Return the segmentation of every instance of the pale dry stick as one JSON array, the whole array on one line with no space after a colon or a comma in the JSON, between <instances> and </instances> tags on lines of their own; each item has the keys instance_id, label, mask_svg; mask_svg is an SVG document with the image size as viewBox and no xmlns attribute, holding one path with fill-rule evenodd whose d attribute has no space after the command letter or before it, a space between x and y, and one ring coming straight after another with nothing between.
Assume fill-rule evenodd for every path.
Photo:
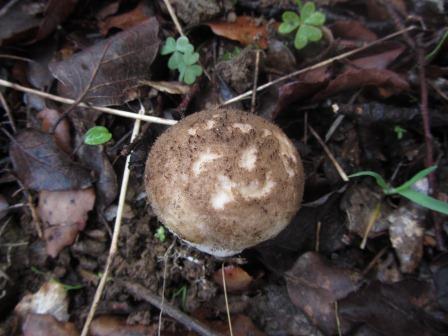
<instances>
[{"instance_id":1,"label":"pale dry stick","mask_svg":"<svg viewBox=\"0 0 448 336\"><path fill-rule=\"evenodd\" d=\"M154 123L168 125L173 125L177 123L177 121L158 117L143 115L121 110L105 107L90 105L81 102L78 106L91 109L102 112L132 119L137 120ZM29 93L44 98L70 105L74 104L77 100L70 99L47 93L7 81L0 78L0 86L11 88L19 91Z\"/></svg>"},{"instance_id":2,"label":"pale dry stick","mask_svg":"<svg viewBox=\"0 0 448 336\"><path fill-rule=\"evenodd\" d=\"M348 57L358 53L378 44L395 37L416 29L416 26L411 26L404 29L391 34L384 37L376 40L362 47L352 50L329 59L318 63L313 65L306 68L300 69L290 74L286 75L262 85L257 88L258 92L291 78L308 71L316 69L330 64L334 62ZM220 106L224 106L244 99L252 95L252 90L251 90L228 100Z\"/></svg>"},{"instance_id":3,"label":"pale dry stick","mask_svg":"<svg viewBox=\"0 0 448 336\"><path fill-rule=\"evenodd\" d=\"M185 36L185 35L180 24L172 6L169 0L163 0L166 6L170 16L176 27L176 28L181 36Z\"/></svg>"},{"instance_id":4,"label":"pale dry stick","mask_svg":"<svg viewBox=\"0 0 448 336\"><path fill-rule=\"evenodd\" d=\"M87 336L91 322L92 322L97 307L103 293L113 259L117 251L118 244L118 240L120 232L126 195L130 174L129 166L131 153L129 153L126 159L122 182L120 191L117 211L113 233L111 244L104 271L98 286L86 320L82 329L81 336ZM138 135L140 128L141 120L136 119L134 125L130 142L132 143ZM143 115L145 111L142 105L139 112L139 115Z\"/></svg>"},{"instance_id":5,"label":"pale dry stick","mask_svg":"<svg viewBox=\"0 0 448 336\"><path fill-rule=\"evenodd\" d=\"M228 301L227 292L225 275L224 266L224 261L222 264L222 272L223 288L225 301L227 316L228 321L229 329L230 336L233 336L233 331L231 319L229 306Z\"/></svg>"},{"instance_id":6,"label":"pale dry stick","mask_svg":"<svg viewBox=\"0 0 448 336\"><path fill-rule=\"evenodd\" d=\"M362 277L364 278L370 271L384 254L388 249L388 246L386 246L371 260L367 266L362 272Z\"/></svg>"},{"instance_id":7,"label":"pale dry stick","mask_svg":"<svg viewBox=\"0 0 448 336\"><path fill-rule=\"evenodd\" d=\"M347 175L343 169L337 161L331 152L328 148L325 143L314 129L310 126L308 126L309 129L311 133L316 139L322 147L332 163L343 181L348 182L349 180L348 176Z\"/></svg>"},{"instance_id":8,"label":"pale dry stick","mask_svg":"<svg viewBox=\"0 0 448 336\"><path fill-rule=\"evenodd\" d=\"M334 303L335 314L336 322L338 333L339 336L342 336L342 333L340 321L338 309L338 303L336 300Z\"/></svg>"},{"instance_id":9,"label":"pale dry stick","mask_svg":"<svg viewBox=\"0 0 448 336\"><path fill-rule=\"evenodd\" d=\"M256 101L256 97L257 87L259 72L260 52L260 50L256 50L255 61L255 65L254 76L252 94L251 109L251 113L255 113Z\"/></svg>"},{"instance_id":10,"label":"pale dry stick","mask_svg":"<svg viewBox=\"0 0 448 336\"><path fill-rule=\"evenodd\" d=\"M0 101L3 107L6 112L7 118L8 116L9 123L14 133L18 132L17 131L13 117L10 109L9 106L6 101L2 92L0 92Z\"/></svg>"},{"instance_id":11,"label":"pale dry stick","mask_svg":"<svg viewBox=\"0 0 448 336\"><path fill-rule=\"evenodd\" d=\"M369 220L366 229L364 233L363 239L360 245L360 249L364 250L367 242L368 236L375 223L379 216L381 212L381 200L375 207L375 208L372 213L369 217Z\"/></svg>"},{"instance_id":12,"label":"pale dry stick","mask_svg":"<svg viewBox=\"0 0 448 336\"><path fill-rule=\"evenodd\" d=\"M158 336L160 336L161 335L162 317L164 309L165 297L166 280L168 261L168 256L175 244L175 240L174 239L171 245L170 245L164 255L164 263L163 280L162 285L161 304L158 325Z\"/></svg>"}]
</instances>

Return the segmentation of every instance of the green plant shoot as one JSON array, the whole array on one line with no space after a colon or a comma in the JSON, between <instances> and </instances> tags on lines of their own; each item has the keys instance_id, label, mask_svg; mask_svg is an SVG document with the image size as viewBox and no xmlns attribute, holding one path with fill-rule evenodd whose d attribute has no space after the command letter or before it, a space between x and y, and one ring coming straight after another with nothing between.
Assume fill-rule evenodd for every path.
<instances>
[{"instance_id":1,"label":"green plant shoot","mask_svg":"<svg viewBox=\"0 0 448 336\"><path fill-rule=\"evenodd\" d=\"M84 143L90 145L100 145L106 143L111 140L112 136L112 135L106 127L102 126L96 126L89 129L84 136Z\"/></svg>"},{"instance_id":2,"label":"green plant shoot","mask_svg":"<svg viewBox=\"0 0 448 336\"><path fill-rule=\"evenodd\" d=\"M350 175L348 178L364 176L369 176L374 178L377 184L383 191L384 195L389 195L398 194L406 198L419 205L443 214L448 215L448 203L444 202L412 189L412 186L417 182L421 180L436 170L437 166L432 166L419 172L410 179L398 187L393 187L388 184L381 175L372 171L363 171Z\"/></svg>"},{"instance_id":3,"label":"green plant shoot","mask_svg":"<svg viewBox=\"0 0 448 336\"><path fill-rule=\"evenodd\" d=\"M395 131L398 140L401 140L406 132L407 132L406 129L403 128L397 125L394 128L394 133Z\"/></svg>"},{"instance_id":4,"label":"green plant shoot","mask_svg":"<svg viewBox=\"0 0 448 336\"><path fill-rule=\"evenodd\" d=\"M172 70L179 70L179 81L182 81L189 85L193 84L200 75L202 75L203 69L198 63L199 59L199 54L195 52L193 46L185 36L181 36L176 40L169 36L161 50L161 55L171 55L168 61L168 67Z\"/></svg>"},{"instance_id":5,"label":"green plant shoot","mask_svg":"<svg viewBox=\"0 0 448 336\"><path fill-rule=\"evenodd\" d=\"M325 15L321 12L316 10L316 5L312 2L307 2L302 6L301 1L296 1L298 6L300 15L292 11L285 11L282 15L282 22L279 26L278 31L282 34L288 34L296 31L294 42L295 48L299 50L305 48L309 42L316 42L322 39L323 34L322 31L322 27L325 22Z\"/></svg>"},{"instance_id":6,"label":"green plant shoot","mask_svg":"<svg viewBox=\"0 0 448 336\"><path fill-rule=\"evenodd\" d=\"M166 231L164 227L162 226L161 226L156 230L156 234L155 232L154 237L160 241L160 242L164 242L166 239Z\"/></svg>"},{"instance_id":7,"label":"green plant shoot","mask_svg":"<svg viewBox=\"0 0 448 336\"><path fill-rule=\"evenodd\" d=\"M173 300L180 295L182 308L185 312L186 309L186 305L187 291L188 290L186 285L181 286L176 292L174 292L172 296L172 300Z\"/></svg>"}]
</instances>

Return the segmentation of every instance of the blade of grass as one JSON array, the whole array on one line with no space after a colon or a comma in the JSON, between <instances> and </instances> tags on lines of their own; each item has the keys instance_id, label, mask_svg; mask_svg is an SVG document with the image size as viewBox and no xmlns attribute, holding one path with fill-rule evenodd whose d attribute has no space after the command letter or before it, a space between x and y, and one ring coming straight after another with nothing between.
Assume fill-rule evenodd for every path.
<instances>
[{"instance_id":1,"label":"blade of grass","mask_svg":"<svg viewBox=\"0 0 448 336\"><path fill-rule=\"evenodd\" d=\"M412 189L408 188L400 191L399 194L415 203L432 210L443 214L448 215L448 203L446 203L416 191Z\"/></svg>"},{"instance_id":2,"label":"blade of grass","mask_svg":"<svg viewBox=\"0 0 448 336\"><path fill-rule=\"evenodd\" d=\"M448 39L448 28L439 42L436 46L430 53L426 55L426 61L431 62L440 51L442 47Z\"/></svg>"},{"instance_id":3,"label":"blade of grass","mask_svg":"<svg viewBox=\"0 0 448 336\"><path fill-rule=\"evenodd\" d=\"M410 179L401 185L395 188L392 188L393 192L398 193L399 193L403 190L409 189L409 188L417 182L421 180L433 172L438 168L435 165L422 170L416 174Z\"/></svg>"},{"instance_id":4,"label":"blade of grass","mask_svg":"<svg viewBox=\"0 0 448 336\"><path fill-rule=\"evenodd\" d=\"M375 178L376 181L379 186L383 189L384 193L386 193L387 194L389 190L389 187L383 177L377 173L372 171L362 171L350 175L347 177L351 178L354 177L369 176Z\"/></svg>"}]
</instances>

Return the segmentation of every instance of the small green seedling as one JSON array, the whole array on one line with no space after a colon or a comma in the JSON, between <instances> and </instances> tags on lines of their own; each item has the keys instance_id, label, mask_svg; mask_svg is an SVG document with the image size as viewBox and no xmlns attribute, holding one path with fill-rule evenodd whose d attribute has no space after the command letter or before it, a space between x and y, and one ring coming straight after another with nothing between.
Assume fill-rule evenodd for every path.
<instances>
[{"instance_id":1,"label":"small green seedling","mask_svg":"<svg viewBox=\"0 0 448 336\"><path fill-rule=\"evenodd\" d=\"M53 277L49 276L49 274L45 272L40 270L37 268L33 266L31 266L31 271L35 273L36 274L41 275L47 278L49 277L51 281L61 284L66 291L76 290L84 288L85 286L81 284L76 284L72 285L63 283L57 279Z\"/></svg>"},{"instance_id":2,"label":"small green seedling","mask_svg":"<svg viewBox=\"0 0 448 336\"><path fill-rule=\"evenodd\" d=\"M194 51L194 47L185 36L181 36L176 40L169 36L161 50L161 54L164 55L172 54L168 62L168 67L172 70L179 70L179 81L182 81L189 85L194 83L197 77L201 75L203 71L202 67L198 64L199 54Z\"/></svg>"},{"instance_id":3,"label":"small green seedling","mask_svg":"<svg viewBox=\"0 0 448 336\"><path fill-rule=\"evenodd\" d=\"M185 285L181 287L177 290L177 291L173 293L172 298L173 301L176 297L180 296L181 300L182 309L185 311L186 309L187 288L187 286Z\"/></svg>"},{"instance_id":4,"label":"small green seedling","mask_svg":"<svg viewBox=\"0 0 448 336\"><path fill-rule=\"evenodd\" d=\"M403 128L397 125L394 128L394 133L395 131L398 140L401 140L406 132L407 132L406 129Z\"/></svg>"},{"instance_id":5,"label":"small green seedling","mask_svg":"<svg viewBox=\"0 0 448 336\"><path fill-rule=\"evenodd\" d=\"M106 127L102 126L96 126L89 129L84 136L84 143L88 145L100 145L108 142L112 137L112 135Z\"/></svg>"},{"instance_id":6,"label":"small green seedling","mask_svg":"<svg viewBox=\"0 0 448 336\"><path fill-rule=\"evenodd\" d=\"M285 11L282 15L282 22L279 26L278 31L282 34L289 34L297 29L294 41L295 48L299 50L305 48L309 42L316 42L321 40L323 35L321 27L324 25L326 17L321 11L316 11L316 5L312 2L307 2L302 7L302 2L300 0L296 0L299 9L300 15L292 11Z\"/></svg>"},{"instance_id":7,"label":"small green seedling","mask_svg":"<svg viewBox=\"0 0 448 336\"><path fill-rule=\"evenodd\" d=\"M221 55L221 60L224 61L228 61L238 56L241 52L242 51L241 48L237 47L235 47L232 51L228 51L224 52L222 56Z\"/></svg>"},{"instance_id":8,"label":"small green seedling","mask_svg":"<svg viewBox=\"0 0 448 336\"><path fill-rule=\"evenodd\" d=\"M375 178L377 184L383 191L385 195L391 195L398 194L406 198L419 205L438 212L448 215L448 203L436 199L415 190L411 188L415 183L421 180L436 170L437 166L432 166L419 172L410 179L398 187L391 187L378 173L371 171L363 171L350 175L349 178L363 176L369 176Z\"/></svg>"},{"instance_id":9,"label":"small green seedling","mask_svg":"<svg viewBox=\"0 0 448 336\"><path fill-rule=\"evenodd\" d=\"M164 227L162 226L161 226L156 230L156 234L155 232L154 237L160 241L160 242L164 242L166 239L166 231Z\"/></svg>"}]
</instances>

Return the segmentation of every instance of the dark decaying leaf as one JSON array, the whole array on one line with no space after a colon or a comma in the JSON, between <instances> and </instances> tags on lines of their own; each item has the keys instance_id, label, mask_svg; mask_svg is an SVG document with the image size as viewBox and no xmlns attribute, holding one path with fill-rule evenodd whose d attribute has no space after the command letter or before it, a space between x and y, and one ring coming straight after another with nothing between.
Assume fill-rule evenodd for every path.
<instances>
[{"instance_id":1,"label":"dark decaying leaf","mask_svg":"<svg viewBox=\"0 0 448 336\"><path fill-rule=\"evenodd\" d=\"M29 314L26 319L22 327L22 331L24 336L38 336L42 335L49 336L58 336L62 335L69 336L79 336L79 333L75 327L74 323L68 322L61 322L57 320L51 315Z\"/></svg>"},{"instance_id":2,"label":"dark decaying leaf","mask_svg":"<svg viewBox=\"0 0 448 336\"><path fill-rule=\"evenodd\" d=\"M149 326L136 324L133 325L127 324L125 319L115 316L104 315L96 318L92 322L89 335L94 336L141 336L154 335L157 329L157 326Z\"/></svg>"},{"instance_id":3,"label":"dark decaying leaf","mask_svg":"<svg viewBox=\"0 0 448 336\"><path fill-rule=\"evenodd\" d=\"M385 69L395 61L405 50L405 48L403 44L395 42L382 42L379 46L370 48L369 50L359 54L354 58L352 58L349 62L350 65L358 68L367 69Z\"/></svg>"},{"instance_id":4,"label":"dark decaying leaf","mask_svg":"<svg viewBox=\"0 0 448 336\"><path fill-rule=\"evenodd\" d=\"M448 254L445 253L439 257L431 264L431 270L433 273L433 277L436 290L438 303L445 312L448 312Z\"/></svg>"},{"instance_id":5,"label":"dark decaying leaf","mask_svg":"<svg viewBox=\"0 0 448 336\"><path fill-rule=\"evenodd\" d=\"M339 314L342 319L353 322L359 325L364 324L384 336L395 335L417 336L444 335L448 334L448 325L430 316L422 309L429 301L434 299L429 292L429 288L426 283L415 280L407 280L392 284L383 284L379 282L375 282L360 290L351 294L339 302Z\"/></svg>"},{"instance_id":6,"label":"dark decaying leaf","mask_svg":"<svg viewBox=\"0 0 448 336\"><path fill-rule=\"evenodd\" d=\"M360 41L371 42L377 39L377 35L364 26L361 22L353 20L346 20L344 21L338 21L330 26L332 33L335 38L341 38Z\"/></svg>"},{"instance_id":7,"label":"dark decaying leaf","mask_svg":"<svg viewBox=\"0 0 448 336\"><path fill-rule=\"evenodd\" d=\"M75 163L65 152L56 145L52 136L43 132L32 129L25 129L17 134L14 140L11 141L10 150L10 156L16 173L25 187L36 190L58 190L81 189L91 186L92 181L89 170L79 164Z\"/></svg>"},{"instance_id":8,"label":"dark decaying leaf","mask_svg":"<svg viewBox=\"0 0 448 336\"><path fill-rule=\"evenodd\" d=\"M56 191L41 191L39 195L39 204L37 210L43 225L47 254L55 258L64 247L71 245L74 241L79 231L83 230L86 224L88 212L93 209L95 202L95 192L93 188L78 190Z\"/></svg>"},{"instance_id":9,"label":"dark decaying leaf","mask_svg":"<svg viewBox=\"0 0 448 336\"><path fill-rule=\"evenodd\" d=\"M66 60L50 64L50 71L61 83L63 87L61 91L69 97L75 99L79 97L87 87L94 71L107 47L106 52L96 75L85 97L84 102L102 106L119 105L136 98L129 93L139 86L139 81L150 79L150 67L157 54L160 42L158 37L159 23L154 17L132 28L117 34L90 47L74 55Z\"/></svg>"},{"instance_id":10,"label":"dark decaying leaf","mask_svg":"<svg viewBox=\"0 0 448 336\"><path fill-rule=\"evenodd\" d=\"M1 194L0 195L0 220L8 214L8 210L9 204L5 197Z\"/></svg>"},{"instance_id":11,"label":"dark decaying leaf","mask_svg":"<svg viewBox=\"0 0 448 336\"><path fill-rule=\"evenodd\" d=\"M71 143L70 126L68 121L65 117L64 119L60 121L54 132L54 139L56 143L62 150L68 154L72 153ZM42 122L41 128L43 131L49 133L56 122L60 119L61 115L59 111L52 109L46 108L37 113L37 118Z\"/></svg>"},{"instance_id":12,"label":"dark decaying leaf","mask_svg":"<svg viewBox=\"0 0 448 336\"><path fill-rule=\"evenodd\" d=\"M345 297L350 293L357 290L359 286L360 275L355 271L336 267L331 265L317 253L313 252L307 252L300 257L292 268L285 275L288 292L292 302L303 311L316 326L328 334L336 333L337 329L335 314L335 302ZM344 332L349 328L348 324L343 323L341 327Z\"/></svg>"},{"instance_id":13,"label":"dark decaying leaf","mask_svg":"<svg viewBox=\"0 0 448 336\"><path fill-rule=\"evenodd\" d=\"M387 97L391 95L401 93L410 89L408 82L401 76L395 72L389 70L367 69L358 69L352 68L345 71L332 81L330 83L326 88L318 93L313 99L317 101L344 91L358 89L362 87L373 87L381 89L381 92L383 96Z\"/></svg>"}]
</instances>

